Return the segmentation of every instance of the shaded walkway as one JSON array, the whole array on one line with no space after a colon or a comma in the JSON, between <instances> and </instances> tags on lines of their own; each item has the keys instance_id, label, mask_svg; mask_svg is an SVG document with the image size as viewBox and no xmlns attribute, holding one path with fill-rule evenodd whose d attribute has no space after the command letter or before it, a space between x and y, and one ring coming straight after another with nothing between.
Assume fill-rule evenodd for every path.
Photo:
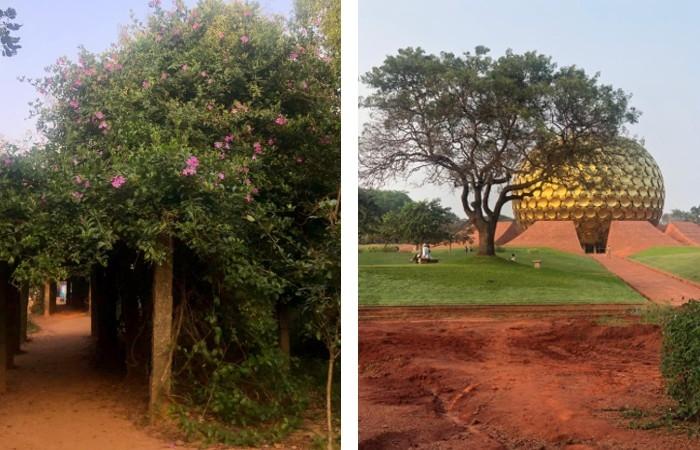
<instances>
[{"instance_id":1,"label":"shaded walkway","mask_svg":"<svg viewBox=\"0 0 700 450\"><path fill-rule=\"evenodd\" d=\"M605 267L624 281L648 299L657 303L675 305L680 305L692 299L700 299L700 288L684 282L654 270L643 265L617 256L597 255L591 255Z\"/></svg>"},{"instance_id":2,"label":"shaded walkway","mask_svg":"<svg viewBox=\"0 0 700 450\"><path fill-rule=\"evenodd\" d=\"M120 377L99 372L91 367L90 317L81 313L67 313L47 317L33 317L42 330L32 336L33 341L23 346L28 353L15 357L18 368L9 372L8 393L0 396L0 450L123 450L149 450L171 448L179 448L171 441L158 438L134 423L143 417L147 401L146 389L126 387Z\"/></svg>"}]
</instances>

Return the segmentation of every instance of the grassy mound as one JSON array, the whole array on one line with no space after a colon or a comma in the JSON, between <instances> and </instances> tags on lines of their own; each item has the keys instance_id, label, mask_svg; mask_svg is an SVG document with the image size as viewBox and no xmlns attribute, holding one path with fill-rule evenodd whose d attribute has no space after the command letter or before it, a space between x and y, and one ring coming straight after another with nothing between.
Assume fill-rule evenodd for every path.
<instances>
[{"instance_id":1,"label":"grassy mound","mask_svg":"<svg viewBox=\"0 0 700 450\"><path fill-rule=\"evenodd\" d=\"M592 259L586 256L569 254L548 249L508 249L495 258L481 257L455 250L451 254L446 250L432 252L441 261L437 264L421 265L414 264L409 261L411 254L407 252L384 253L363 252L359 253L359 304L364 305L437 305L460 304L491 305L644 303L645 299ZM536 259L542 260L542 269L535 269L531 262ZM510 261L511 253L516 253L516 262Z\"/></svg>"},{"instance_id":2,"label":"grassy mound","mask_svg":"<svg viewBox=\"0 0 700 450\"><path fill-rule=\"evenodd\" d=\"M700 247L655 247L641 252L634 255L631 258L644 264L666 271L695 282L700 282Z\"/></svg>"}]
</instances>

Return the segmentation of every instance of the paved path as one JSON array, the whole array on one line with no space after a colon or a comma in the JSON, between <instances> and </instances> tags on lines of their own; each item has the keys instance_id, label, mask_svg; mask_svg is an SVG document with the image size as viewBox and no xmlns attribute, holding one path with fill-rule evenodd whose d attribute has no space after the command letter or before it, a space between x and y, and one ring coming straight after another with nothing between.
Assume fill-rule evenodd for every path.
<instances>
[{"instance_id":1,"label":"paved path","mask_svg":"<svg viewBox=\"0 0 700 450\"><path fill-rule=\"evenodd\" d=\"M605 267L647 298L653 302L678 306L692 299L700 299L700 288L654 270L643 265L617 256L591 255Z\"/></svg>"}]
</instances>

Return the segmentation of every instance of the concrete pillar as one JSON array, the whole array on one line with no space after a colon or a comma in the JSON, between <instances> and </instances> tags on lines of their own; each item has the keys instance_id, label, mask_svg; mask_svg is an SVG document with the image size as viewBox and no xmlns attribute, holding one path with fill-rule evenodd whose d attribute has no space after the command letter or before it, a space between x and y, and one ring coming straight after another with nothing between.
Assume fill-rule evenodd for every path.
<instances>
[{"instance_id":1,"label":"concrete pillar","mask_svg":"<svg viewBox=\"0 0 700 450\"><path fill-rule=\"evenodd\" d=\"M28 314L29 288L29 283L23 283L20 294L20 339L22 343L27 341L28 335L27 336Z\"/></svg>"},{"instance_id":2,"label":"concrete pillar","mask_svg":"<svg viewBox=\"0 0 700 450\"><path fill-rule=\"evenodd\" d=\"M163 236L159 239L167 254L162 264L154 266L152 294L153 301L152 324L152 341L150 387L149 415L152 422L156 420L164 414L164 406L171 389L172 337L173 307L173 245L172 238L168 236Z\"/></svg>"},{"instance_id":3,"label":"concrete pillar","mask_svg":"<svg viewBox=\"0 0 700 450\"><path fill-rule=\"evenodd\" d=\"M97 307L94 301L93 291L94 291L96 285L95 282L95 277L94 273L91 273L89 284L88 295L88 308L91 320L91 336L96 337L98 333L98 312Z\"/></svg>"}]
</instances>

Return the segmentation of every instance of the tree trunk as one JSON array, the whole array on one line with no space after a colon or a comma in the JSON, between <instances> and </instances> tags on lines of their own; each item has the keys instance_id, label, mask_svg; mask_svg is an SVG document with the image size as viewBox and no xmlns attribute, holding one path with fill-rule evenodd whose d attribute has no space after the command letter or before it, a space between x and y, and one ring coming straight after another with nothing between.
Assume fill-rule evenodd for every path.
<instances>
[{"instance_id":1,"label":"tree trunk","mask_svg":"<svg viewBox=\"0 0 700 450\"><path fill-rule=\"evenodd\" d=\"M56 283L47 281L44 286L44 316L50 316L56 312L56 303L57 287Z\"/></svg>"},{"instance_id":2,"label":"tree trunk","mask_svg":"<svg viewBox=\"0 0 700 450\"><path fill-rule=\"evenodd\" d=\"M153 301L152 322L152 359L150 379L150 391L149 414L152 423L163 415L165 403L170 393L171 383L171 355L173 308L173 244L171 236L161 236L160 240L166 251L165 259L161 264L154 266L152 294Z\"/></svg>"},{"instance_id":3,"label":"tree trunk","mask_svg":"<svg viewBox=\"0 0 700 450\"><path fill-rule=\"evenodd\" d=\"M7 386L7 365L8 361L7 342L7 323L8 319L7 308L7 294L8 270L7 264L3 262L4 263L0 263L0 394L6 392Z\"/></svg>"},{"instance_id":4,"label":"tree trunk","mask_svg":"<svg viewBox=\"0 0 700 450\"><path fill-rule=\"evenodd\" d=\"M289 321L289 309L288 305L284 304L278 304L279 342L280 349L288 358L290 355L290 344Z\"/></svg>"},{"instance_id":5,"label":"tree trunk","mask_svg":"<svg viewBox=\"0 0 700 450\"><path fill-rule=\"evenodd\" d=\"M334 364L335 358L331 351L328 363L328 368L326 390L326 408L327 430L327 450L333 450L333 440L332 415L332 387Z\"/></svg>"},{"instance_id":6,"label":"tree trunk","mask_svg":"<svg viewBox=\"0 0 700 450\"><path fill-rule=\"evenodd\" d=\"M477 255L482 256L495 256L496 252L495 243L495 233L497 221L493 219L489 222L477 218L474 225L478 231L479 239L478 251Z\"/></svg>"}]
</instances>

